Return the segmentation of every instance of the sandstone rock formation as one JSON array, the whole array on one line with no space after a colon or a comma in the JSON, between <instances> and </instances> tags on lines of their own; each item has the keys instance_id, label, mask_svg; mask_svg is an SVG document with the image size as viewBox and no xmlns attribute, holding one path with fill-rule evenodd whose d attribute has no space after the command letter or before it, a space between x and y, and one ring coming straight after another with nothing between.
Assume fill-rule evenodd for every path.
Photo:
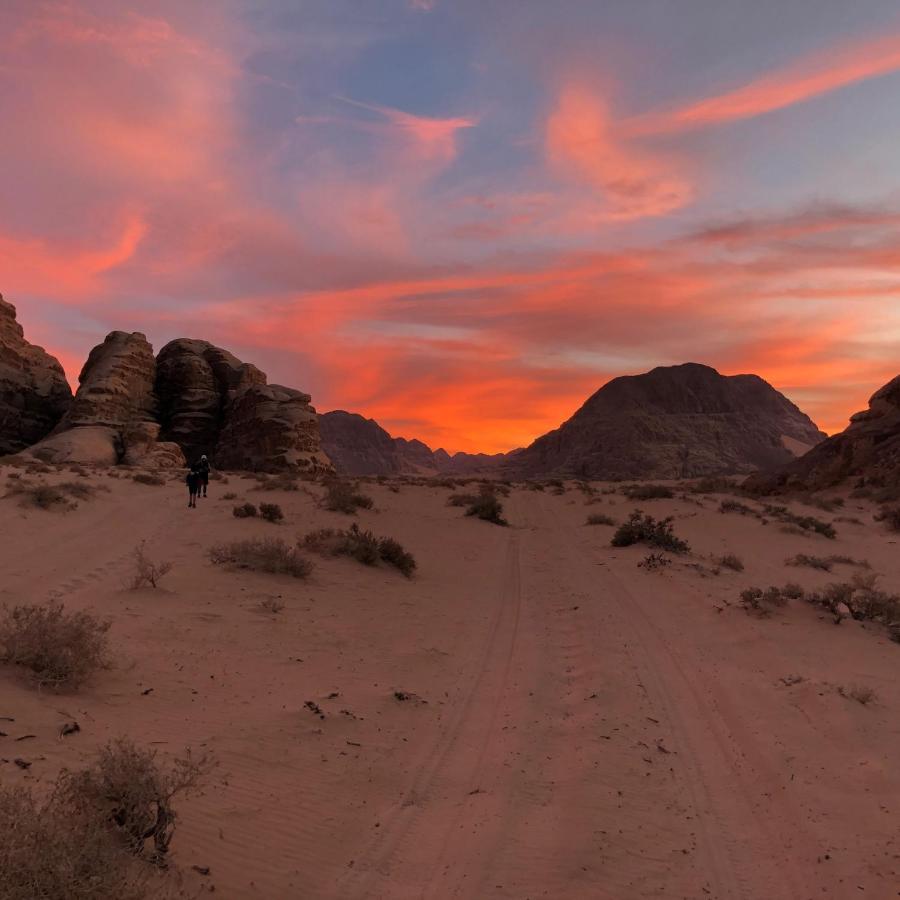
<instances>
[{"instance_id":1,"label":"sandstone rock formation","mask_svg":"<svg viewBox=\"0 0 900 900\"><path fill-rule=\"evenodd\" d=\"M860 478L866 483L877 485L900 485L900 375L871 396L868 409L852 416L848 427L842 432L829 438L798 459L788 464L776 472L751 476L744 484L750 489L764 494L783 490L816 490L836 485L850 477Z\"/></svg>"},{"instance_id":2,"label":"sandstone rock formation","mask_svg":"<svg viewBox=\"0 0 900 900\"><path fill-rule=\"evenodd\" d=\"M23 329L16 320L16 309L0 296L0 455L18 452L45 437L60 421L71 405L72 394L60 362L40 348L25 341Z\"/></svg>"},{"instance_id":3,"label":"sandstone rock formation","mask_svg":"<svg viewBox=\"0 0 900 900\"><path fill-rule=\"evenodd\" d=\"M164 440L177 442L189 459L194 460L204 453L211 455L217 444L227 404L245 387L266 384L266 376L254 366L242 362L231 354L204 341L178 338L163 347L158 356L155 390L159 401L159 416Z\"/></svg>"},{"instance_id":4,"label":"sandstone rock formation","mask_svg":"<svg viewBox=\"0 0 900 900\"><path fill-rule=\"evenodd\" d=\"M743 473L780 466L826 437L804 413L762 379L754 375L723 376L710 367L691 363L677 366L657 368L646 374L616 378L595 393L567 422L508 459L509 473L520 477L553 474L600 479L637 479L689 477L717 474Z\"/></svg>"},{"instance_id":5,"label":"sandstone rock formation","mask_svg":"<svg viewBox=\"0 0 900 900\"><path fill-rule=\"evenodd\" d=\"M126 465L168 469L183 468L187 465L185 455L178 443L159 440L161 426L156 422L143 421L127 427L122 434L123 453L121 461Z\"/></svg>"},{"instance_id":6,"label":"sandstone rock formation","mask_svg":"<svg viewBox=\"0 0 900 900\"><path fill-rule=\"evenodd\" d=\"M338 472L349 475L442 474L465 474L488 471L497 468L503 460L503 455L468 454L459 453L452 456L442 449L434 451L421 441L393 437L373 420L354 413L339 410L319 415L319 424L322 446Z\"/></svg>"},{"instance_id":7,"label":"sandstone rock formation","mask_svg":"<svg viewBox=\"0 0 900 900\"><path fill-rule=\"evenodd\" d=\"M127 449L125 435L141 423L151 423L155 414L156 400L154 395L155 361L152 348L143 334L114 331L100 344L93 348L79 376L79 388L70 407L51 435L29 450L32 454L48 462L111 465L120 462Z\"/></svg>"}]
</instances>

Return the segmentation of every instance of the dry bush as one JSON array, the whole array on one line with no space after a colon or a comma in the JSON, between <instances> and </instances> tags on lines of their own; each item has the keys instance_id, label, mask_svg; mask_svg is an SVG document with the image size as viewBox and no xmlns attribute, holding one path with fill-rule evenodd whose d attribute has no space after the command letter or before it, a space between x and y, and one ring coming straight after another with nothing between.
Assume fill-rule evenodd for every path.
<instances>
[{"instance_id":1,"label":"dry bush","mask_svg":"<svg viewBox=\"0 0 900 900\"><path fill-rule=\"evenodd\" d=\"M259 509L260 516L265 520L272 523L277 523L283 521L284 515L280 505L276 504L261 503Z\"/></svg>"},{"instance_id":2,"label":"dry bush","mask_svg":"<svg viewBox=\"0 0 900 900\"><path fill-rule=\"evenodd\" d=\"M339 479L329 479L325 484L326 492L325 505L328 510L348 514L355 514L359 508L371 509L373 505L372 499L366 495L359 492L354 484Z\"/></svg>"},{"instance_id":3,"label":"dry bush","mask_svg":"<svg viewBox=\"0 0 900 900\"><path fill-rule=\"evenodd\" d=\"M467 506L466 516L476 517L480 519L497 525L504 526L509 524L503 517L503 506L499 499L492 493L483 493Z\"/></svg>"},{"instance_id":4,"label":"dry bush","mask_svg":"<svg viewBox=\"0 0 900 900\"><path fill-rule=\"evenodd\" d=\"M156 563L146 554L145 544L143 541L133 552L134 570L129 580L128 585L130 589L137 590L146 587L157 588L161 579L167 575L172 569L172 564L167 561Z\"/></svg>"},{"instance_id":5,"label":"dry bush","mask_svg":"<svg viewBox=\"0 0 900 900\"><path fill-rule=\"evenodd\" d=\"M92 498L100 488L82 482L68 481L54 486L43 484L36 485L23 481L9 488L8 495L21 497L21 503L46 510L59 509L74 509L78 505L72 500L86 500Z\"/></svg>"},{"instance_id":6,"label":"dry bush","mask_svg":"<svg viewBox=\"0 0 900 900\"><path fill-rule=\"evenodd\" d=\"M478 500L478 495L462 493L463 494L454 494L447 499L447 505L454 507L461 507L470 505Z\"/></svg>"},{"instance_id":7,"label":"dry bush","mask_svg":"<svg viewBox=\"0 0 900 900\"><path fill-rule=\"evenodd\" d=\"M746 504L736 500L725 500L720 503L719 510L720 513L737 513L741 515L757 515L756 510Z\"/></svg>"},{"instance_id":8,"label":"dry bush","mask_svg":"<svg viewBox=\"0 0 900 900\"><path fill-rule=\"evenodd\" d=\"M586 520L586 524L591 526L598 525L616 526L617 524L616 520L609 516L601 513L596 513L588 516Z\"/></svg>"},{"instance_id":9,"label":"dry bush","mask_svg":"<svg viewBox=\"0 0 900 900\"><path fill-rule=\"evenodd\" d=\"M797 567L803 566L826 571L831 571L832 563L830 559L826 557L819 557L801 553L785 560L786 565Z\"/></svg>"},{"instance_id":10,"label":"dry bush","mask_svg":"<svg viewBox=\"0 0 900 900\"><path fill-rule=\"evenodd\" d=\"M888 628L893 636L896 630L900 628L900 595L888 593L877 588L878 575L871 573L865 575L857 573L851 582L829 584L823 591L808 595L807 599L813 604L824 608L837 615L841 604L845 605L854 619L879 622Z\"/></svg>"},{"instance_id":11,"label":"dry bush","mask_svg":"<svg viewBox=\"0 0 900 900\"><path fill-rule=\"evenodd\" d=\"M878 515L875 517L877 521L883 522L888 529L893 532L900 532L900 507L883 507Z\"/></svg>"},{"instance_id":12,"label":"dry bush","mask_svg":"<svg viewBox=\"0 0 900 900\"><path fill-rule=\"evenodd\" d=\"M222 499L228 501L236 499L238 495L234 492L228 492L223 495Z\"/></svg>"},{"instance_id":13,"label":"dry bush","mask_svg":"<svg viewBox=\"0 0 900 900\"><path fill-rule=\"evenodd\" d=\"M876 693L873 689L866 686L857 685L853 685L849 687L841 686L837 686L837 692L843 697L854 700L864 706L868 705L876 700Z\"/></svg>"},{"instance_id":14,"label":"dry bush","mask_svg":"<svg viewBox=\"0 0 900 900\"><path fill-rule=\"evenodd\" d=\"M619 526L611 541L612 546L619 547L629 546L639 543L681 554L689 552L690 548L688 543L674 535L671 516L657 521L652 516L643 514L640 510L636 510L630 514L627 521Z\"/></svg>"},{"instance_id":15,"label":"dry bush","mask_svg":"<svg viewBox=\"0 0 900 900\"><path fill-rule=\"evenodd\" d=\"M784 506L765 505L764 510L765 514L787 525L793 526L804 531L811 531L822 535L827 538L832 539L836 538L836 531L831 523L824 522L811 516L801 516L793 513Z\"/></svg>"},{"instance_id":16,"label":"dry bush","mask_svg":"<svg viewBox=\"0 0 900 900\"><path fill-rule=\"evenodd\" d=\"M132 480L138 483L151 486L162 486L166 484L166 480L158 474L143 472L138 472L132 476Z\"/></svg>"},{"instance_id":17,"label":"dry bush","mask_svg":"<svg viewBox=\"0 0 900 900\"><path fill-rule=\"evenodd\" d=\"M670 499L674 497L672 489L666 486L657 484L648 483L646 484L639 484L627 485L622 488L623 495L629 499L641 501L655 499Z\"/></svg>"},{"instance_id":18,"label":"dry bush","mask_svg":"<svg viewBox=\"0 0 900 900\"><path fill-rule=\"evenodd\" d=\"M272 614L279 614L285 607L284 602L276 598L269 597L260 601L259 605L259 609L264 612Z\"/></svg>"},{"instance_id":19,"label":"dry bush","mask_svg":"<svg viewBox=\"0 0 900 900\"><path fill-rule=\"evenodd\" d=\"M244 504L233 507L233 516L240 518L256 517L258 513L257 507L253 504L246 501Z\"/></svg>"},{"instance_id":20,"label":"dry bush","mask_svg":"<svg viewBox=\"0 0 900 900\"><path fill-rule=\"evenodd\" d=\"M304 539L304 546L322 555L339 556L348 556L365 565L375 565L379 560L395 567L407 577L411 577L417 565L413 556L398 542L392 538L375 536L371 531L363 531L354 524L348 530L322 529L309 533Z\"/></svg>"},{"instance_id":21,"label":"dry bush","mask_svg":"<svg viewBox=\"0 0 900 900\"><path fill-rule=\"evenodd\" d=\"M526 482L526 486L528 490L539 492L545 492L545 486L543 483L535 481Z\"/></svg>"},{"instance_id":22,"label":"dry bush","mask_svg":"<svg viewBox=\"0 0 900 900\"><path fill-rule=\"evenodd\" d=\"M797 584L790 583L781 588L772 586L764 590L757 588L749 588L743 591L740 596L742 604L748 612L753 612L762 617L770 615L773 608L786 606L789 599L799 599L803 594L802 590Z\"/></svg>"},{"instance_id":23,"label":"dry bush","mask_svg":"<svg viewBox=\"0 0 900 900\"><path fill-rule=\"evenodd\" d=\"M714 560L718 566L739 572L744 570L744 563L736 554L726 554L718 557Z\"/></svg>"},{"instance_id":24,"label":"dry bush","mask_svg":"<svg viewBox=\"0 0 900 900\"><path fill-rule=\"evenodd\" d=\"M288 545L280 539L264 539L239 541L216 545L209 550L210 559L217 564L229 565L236 568L271 574L283 574L298 578L303 578L309 575L313 568L312 563L298 552L297 548Z\"/></svg>"},{"instance_id":25,"label":"dry bush","mask_svg":"<svg viewBox=\"0 0 900 900\"><path fill-rule=\"evenodd\" d=\"M636 565L651 571L659 569L664 567L670 565L672 561L661 553L652 553L647 556Z\"/></svg>"},{"instance_id":26,"label":"dry bush","mask_svg":"<svg viewBox=\"0 0 900 900\"><path fill-rule=\"evenodd\" d=\"M833 520L836 522L858 525L862 525L864 524L858 517L848 516L838 516Z\"/></svg>"},{"instance_id":27,"label":"dry bush","mask_svg":"<svg viewBox=\"0 0 900 900\"><path fill-rule=\"evenodd\" d=\"M37 684L58 689L76 689L97 671L107 665L109 623L86 612L67 612L60 602L49 602L45 604L20 605L4 611L4 616L0 622L0 655L4 661L28 670Z\"/></svg>"}]
</instances>

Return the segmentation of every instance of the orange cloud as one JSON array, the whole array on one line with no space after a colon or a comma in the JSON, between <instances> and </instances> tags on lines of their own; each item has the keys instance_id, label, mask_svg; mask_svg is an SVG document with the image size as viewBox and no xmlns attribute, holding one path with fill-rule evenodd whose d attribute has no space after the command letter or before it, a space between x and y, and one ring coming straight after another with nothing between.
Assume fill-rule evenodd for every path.
<instances>
[{"instance_id":1,"label":"orange cloud","mask_svg":"<svg viewBox=\"0 0 900 900\"><path fill-rule=\"evenodd\" d=\"M685 130L750 118L797 104L856 83L900 70L900 36L893 35L861 42L812 55L794 64L766 75L739 88L665 112L636 117L624 124L627 135L635 136Z\"/></svg>"},{"instance_id":2,"label":"orange cloud","mask_svg":"<svg viewBox=\"0 0 900 900\"><path fill-rule=\"evenodd\" d=\"M664 215L686 204L692 197L692 187L671 162L652 156L636 147L627 145L611 120L606 102L578 84L569 84L564 88L546 125L546 150L549 161L559 170L589 183L600 195L606 205L604 215L610 218L624 219Z\"/></svg>"}]
</instances>

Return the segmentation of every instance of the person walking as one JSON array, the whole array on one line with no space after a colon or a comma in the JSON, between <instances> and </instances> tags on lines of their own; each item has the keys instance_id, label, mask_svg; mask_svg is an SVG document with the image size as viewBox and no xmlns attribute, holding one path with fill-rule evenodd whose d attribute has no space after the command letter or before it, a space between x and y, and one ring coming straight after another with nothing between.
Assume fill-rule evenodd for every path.
<instances>
[{"instance_id":1,"label":"person walking","mask_svg":"<svg viewBox=\"0 0 900 900\"><path fill-rule=\"evenodd\" d=\"M201 485L201 478L199 470L195 467L191 467L186 477L186 482L189 492L189 508L196 508L196 501Z\"/></svg>"},{"instance_id":2,"label":"person walking","mask_svg":"<svg viewBox=\"0 0 900 900\"><path fill-rule=\"evenodd\" d=\"M210 473L210 465L207 457L204 453L201 457L198 467L198 471L200 480L200 489L199 496L206 497Z\"/></svg>"}]
</instances>

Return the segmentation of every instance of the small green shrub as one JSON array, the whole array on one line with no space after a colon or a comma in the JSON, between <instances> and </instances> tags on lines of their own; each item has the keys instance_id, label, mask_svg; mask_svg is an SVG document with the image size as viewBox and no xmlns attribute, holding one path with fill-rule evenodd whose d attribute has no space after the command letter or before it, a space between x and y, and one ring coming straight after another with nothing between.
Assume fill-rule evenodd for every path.
<instances>
[{"instance_id":1,"label":"small green shrub","mask_svg":"<svg viewBox=\"0 0 900 900\"><path fill-rule=\"evenodd\" d=\"M360 530L355 523L348 530L322 529L307 534L303 541L305 548L322 555L350 557L365 565L373 566L381 561L393 566L407 577L411 577L416 568L416 562L413 556L403 548L401 544L392 538L384 537L378 538L370 531Z\"/></svg>"},{"instance_id":2,"label":"small green shrub","mask_svg":"<svg viewBox=\"0 0 900 900\"><path fill-rule=\"evenodd\" d=\"M640 510L636 510L630 514L627 521L619 526L612 539L611 544L616 547L622 547L641 543L680 554L689 552L690 548L687 542L675 536L673 532L672 517L656 520L652 516L643 514Z\"/></svg>"}]
</instances>

